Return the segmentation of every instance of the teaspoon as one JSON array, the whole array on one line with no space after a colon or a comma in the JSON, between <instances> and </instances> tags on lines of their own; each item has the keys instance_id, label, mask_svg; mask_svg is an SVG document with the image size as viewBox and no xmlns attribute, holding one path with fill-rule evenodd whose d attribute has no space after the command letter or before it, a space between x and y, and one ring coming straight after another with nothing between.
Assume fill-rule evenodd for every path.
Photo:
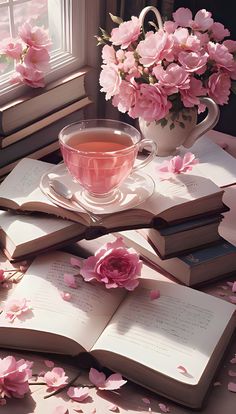
<instances>
[{"instance_id":1,"label":"teaspoon","mask_svg":"<svg viewBox=\"0 0 236 414\"><path fill-rule=\"evenodd\" d=\"M99 218L86 209L84 207L79 201L72 191L63 183L56 179L49 179L49 185L55 193L61 197L62 197L69 201L73 202L79 206L88 213L93 220L93 221L97 221L100 219Z\"/></svg>"}]
</instances>

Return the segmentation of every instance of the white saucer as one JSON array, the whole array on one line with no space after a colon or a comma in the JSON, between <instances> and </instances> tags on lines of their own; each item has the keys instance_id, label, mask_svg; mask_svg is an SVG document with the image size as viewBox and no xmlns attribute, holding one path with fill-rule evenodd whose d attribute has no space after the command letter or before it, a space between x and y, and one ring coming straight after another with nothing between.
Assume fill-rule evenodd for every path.
<instances>
[{"instance_id":1,"label":"white saucer","mask_svg":"<svg viewBox=\"0 0 236 414\"><path fill-rule=\"evenodd\" d=\"M85 197L82 195L83 189L78 182L74 182L67 170L64 164L58 164L41 177L40 187L43 193L54 203L62 207L72 211L80 211L83 209L92 213L101 215L108 214L128 209L133 208L142 203L153 194L155 188L155 184L152 178L148 175L140 171L131 174L122 184L115 194L115 198L110 199L99 199L92 197ZM59 180L69 188L74 194L79 203L65 199L59 195L55 194L49 185L49 181L53 178Z\"/></svg>"}]
</instances>

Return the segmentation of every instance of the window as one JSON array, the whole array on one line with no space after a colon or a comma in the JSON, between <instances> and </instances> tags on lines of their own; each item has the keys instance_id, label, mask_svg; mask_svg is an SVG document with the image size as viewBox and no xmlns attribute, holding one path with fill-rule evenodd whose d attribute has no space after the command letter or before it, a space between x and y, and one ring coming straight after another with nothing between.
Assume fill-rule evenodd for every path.
<instances>
[{"instance_id":1,"label":"window","mask_svg":"<svg viewBox=\"0 0 236 414\"><path fill-rule=\"evenodd\" d=\"M49 30L50 35L53 44L50 53L51 71L46 77L47 82L57 79L61 76L66 74L85 65L85 32L86 0L0 0L0 36L1 41L9 37L17 37L18 27L29 19L33 24L41 26ZM14 86L9 84L9 79L14 69L12 62L8 63L0 60L0 84L1 102L14 98L22 94L24 90L24 86Z\"/></svg>"}]
</instances>

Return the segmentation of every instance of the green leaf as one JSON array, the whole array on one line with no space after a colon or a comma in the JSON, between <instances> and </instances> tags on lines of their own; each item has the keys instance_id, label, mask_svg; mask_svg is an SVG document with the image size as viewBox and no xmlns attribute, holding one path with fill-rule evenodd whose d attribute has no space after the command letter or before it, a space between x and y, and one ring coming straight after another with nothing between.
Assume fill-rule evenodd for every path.
<instances>
[{"instance_id":1,"label":"green leaf","mask_svg":"<svg viewBox=\"0 0 236 414\"><path fill-rule=\"evenodd\" d=\"M170 129L171 130L175 128L175 124L173 123L171 123L169 127Z\"/></svg>"},{"instance_id":2,"label":"green leaf","mask_svg":"<svg viewBox=\"0 0 236 414\"><path fill-rule=\"evenodd\" d=\"M102 34L102 38L108 40L110 37L108 33L102 28L101 27L99 28Z\"/></svg>"},{"instance_id":3,"label":"green leaf","mask_svg":"<svg viewBox=\"0 0 236 414\"><path fill-rule=\"evenodd\" d=\"M110 16L112 21L117 24L120 25L123 21L120 17L112 15L113 14L109 13Z\"/></svg>"},{"instance_id":4,"label":"green leaf","mask_svg":"<svg viewBox=\"0 0 236 414\"><path fill-rule=\"evenodd\" d=\"M160 120L160 123L162 127L165 127L166 126L168 122L167 119L164 118Z\"/></svg>"}]
</instances>

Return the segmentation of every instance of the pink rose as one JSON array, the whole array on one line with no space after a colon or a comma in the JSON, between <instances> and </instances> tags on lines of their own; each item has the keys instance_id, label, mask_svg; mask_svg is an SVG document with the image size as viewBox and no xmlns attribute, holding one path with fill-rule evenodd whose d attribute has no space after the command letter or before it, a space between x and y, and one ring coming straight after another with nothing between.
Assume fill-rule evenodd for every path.
<instances>
[{"instance_id":1,"label":"pink rose","mask_svg":"<svg viewBox=\"0 0 236 414\"><path fill-rule=\"evenodd\" d=\"M26 66L23 64L17 64L16 67L16 73L12 79L12 83L17 83L21 82L35 88L40 87L44 87L45 85L44 74L43 72L38 70L31 66Z\"/></svg>"},{"instance_id":2,"label":"pink rose","mask_svg":"<svg viewBox=\"0 0 236 414\"><path fill-rule=\"evenodd\" d=\"M198 52L186 52L182 51L184 52L180 52L178 60L179 60L179 62L182 66L187 72L195 72L199 74L201 74L203 69L204 71L208 59L208 55L206 52L202 54Z\"/></svg>"},{"instance_id":3,"label":"pink rose","mask_svg":"<svg viewBox=\"0 0 236 414\"><path fill-rule=\"evenodd\" d=\"M184 50L188 50L197 51L200 49L200 41L197 36L193 35L189 35L188 29L184 28L179 28L177 29L176 29L173 35L173 37L175 44L175 52L176 58L178 58L178 54Z\"/></svg>"},{"instance_id":4,"label":"pink rose","mask_svg":"<svg viewBox=\"0 0 236 414\"><path fill-rule=\"evenodd\" d=\"M189 89L182 90L180 91L181 97L184 107L189 108L193 107L194 106L200 106L200 102L199 98L200 96L204 96L206 94L206 90L203 86L201 81L198 79L194 78L190 78L190 80Z\"/></svg>"},{"instance_id":5,"label":"pink rose","mask_svg":"<svg viewBox=\"0 0 236 414\"><path fill-rule=\"evenodd\" d=\"M194 19L191 23L191 28L195 30L205 31L210 29L212 26L214 22L212 18L211 17L212 14L205 9L200 9L196 14Z\"/></svg>"},{"instance_id":6,"label":"pink rose","mask_svg":"<svg viewBox=\"0 0 236 414\"><path fill-rule=\"evenodd\" d=\"M12 356L7 356L6 358L0 359L0 397L2 398L6 397L10 398L12 397L19 398L23 398L25 394L29 391L29 386L28 382L32 375L31 367L33 363L30 362L23 359L17 360Z\"/></svg>"},{"instance_id":7,"label":"pink rose","mask_svg":"<svg viewBox=\"0 0 236 414\"><path fill-rule=\"evenodd\" d=\"M1 51L1 52L9 57L14 59L19 60L21 56L23 48L22 49L22 44L18 42L14 42L10 41Z\"/></svg>"},{"instance_id":8,"label":"pink rose","mask_svg":"<svg viewBox=\"0 0 236 414\"><path fill-rule=\"evenodd\" d=\"M157 33L152 33L146 37L146 39L140 42L137 47L137 52L140 56L139 60L144 66L148 67L154 64L159 62L161 58L161 54L165 48L168 40L168 35L162 31L160 29Z\"/></svg>"},{"instance_id":9,"label":"pink rose","mask_svg":"<svg viewBox=\"0 0 236 414\"><path fill-rule=\"evenodd\" d=\"M189 88L189 83L190 81L189 76L185 69L175 63L172 63L167 67L165 71L162 66L157 66L153 68L153 72L156 77L159 81L159 84L164 87L168 95L175 93L182 89L186 89Z\"/></svg>"},{"instance_id":10,"label":"pink rose","mask_svg":"<svg viewBox=\"0 0 236 414\"><path fill-rule=\"evenodd\" d=\"M112 104L116 107L117 107L120 112L124 113L131 110L131 114L132 113L132 109L135 105L137 100L139 88L137 83L136 83L134 79L131 79L130 82L125 81L125 80L121 82L119 90L119 93L113 97Z\"/></svg>"},{"instance_id":11,"label":"pink rose","mask_svg":"<svg viewBox=\"0 0 236 414\"><path fill-rule=\"evenodd\" d=\"M226 73L218 72L213 74L209 77L208 84L208 92L210 97L218 104L222 105L228 103L228 99L230 94L230 91L231 83L229 75Z\"/></svg>"},{"instance_id":12,"label":"pink rose","mask_svg":"<svg viewBox=\"0 0 236 414\"><path fill-rule=\"evenodd\" d=\"M110 64L108 65L104 65L102 66L102 70L100 74L99 81L100 85L102 86L101 91L106 93L105 99L108 100L113 96L119 93L120 83L121 85L121 79L118 68L115 64Z\"/></svg>"},{"instance_id":13,"label":"pink rose","mask_svg":"<svg viewBox=\"0 0 236 414\"><path fill-rule=\"evenodd\" d=\"M233 55L229 52L228 48L222 44L217 43L209 42L207 46L209 55L209 59L215 61L216 64L218 68L224 68L230 70L233 64L234 58L233 60Z\"/></svg>"},{"instance_id":14,"label":"pink rose","mask_svg":"<svg viewBox=\"0 0 236 414\"><path fill-rule=\"evenodd\" d=\"M31 66L35 69L40 71L44 71L48 70L50 66L49 63L50 57L48 51L45 49L38 49L34 47L29 47L29 48L24 58L24 62L26 66Z\"/></svg>"},{"instance_id":15,"label":"pink rose","mask_svg":"<svg viewBox=\"0 0 236 414\"><path fill-rule=\"evenodd\" d=\"M141 84L139 93L140 95L135 106L132 111L133 117L142 117L145 121L150 122L164 118L167 114L172 105L170 101L167 100L167 95L163 87L162 87L157 84L152 85L148 84Z\"/></svg>"},{"instance_id":16,"label":"pink rose","mask_svg":"<svg viewBox=\"0 0 236 414\"><path fill-rule=\"evenodd\" d=\"M111 41L113 45L121 45L121 48L124 49L128 48L129 45L137 40L140 34L141 28L141 24L139 18L132 16L130 21L124 22L120 24L118 28L114 28L111 33L110 41Z\"/></svg>"},{"instance_id":17,"label":"pink rose","mask_svg":"<svg viewBox=\"0 0 236 414\"><path fill-rule=\"evenodd\" d=\"M182 7L180 7L179 9L172 14L174 20L177 24L179 26L185 27L189 27L192 20L192 13L190 9Z\"/></svg>"},{"instance_id":18,"label":"pink rose","mask_svg":"<svg viewBox=\"0 0 236 414\"><path fill-rule=\"evenodd\" d=\"M133 290L137 287L139 283L138 279L141 272L142 262L139 258L139 255L131 248L129 249L125 247L122 238L117 238L114 242L108 243L97 251L94 256L91 256L84 260L80 272L85 281L97 280L97 281L105 284L106 288L124 288L128 290Z\"/></svg>"},{"instance_id":19,"label":"pink rose","mask_svg":"<svg viewBox=\"0 0 236 414\"><path fill-rule=\"evenodd\" d=\"M213 39L214 40L218 42L223 40L226 37L230 35L230 34L229 30L225 28L223 24L218 22L214 22L211 28L211 36Z\"/></svg>"},{"instance_id":20,"label":"pink rose","mask_svg":"<svg viewBox=\"0 0 236 414\"><path fill-rule=\"evenodd\" d=\"M229 40L225 40L223 43L224 46L226 46L229 52L232 53L236 52L236 41L234 40L227 39Z\"/></svg>"},{"instance_id":21,"label":"pink rose","mask_svg":"<svg viewBox=\"0 0 236 414\"><path fill-rule=\"evenodd\" d=\"M48 49L51 45L51 42L47 32L43 28L36 26L32 27L30 23L26 22L20 27L19 31L19 35L22 40L29 46L33 46L37 48L44 48Z\"/></svg>"},{"instance_id":22,"label":"pink rose","mask_svg":"<svg viewBox=\"0 0 236 414\"><path fill-rule=\"evenodd\" d=\"M115 50L112 46L106 45L102 48L102 58L104 63L107 64L112 63L116 63L116 54Z\"/></svg>"}]
</instances>

